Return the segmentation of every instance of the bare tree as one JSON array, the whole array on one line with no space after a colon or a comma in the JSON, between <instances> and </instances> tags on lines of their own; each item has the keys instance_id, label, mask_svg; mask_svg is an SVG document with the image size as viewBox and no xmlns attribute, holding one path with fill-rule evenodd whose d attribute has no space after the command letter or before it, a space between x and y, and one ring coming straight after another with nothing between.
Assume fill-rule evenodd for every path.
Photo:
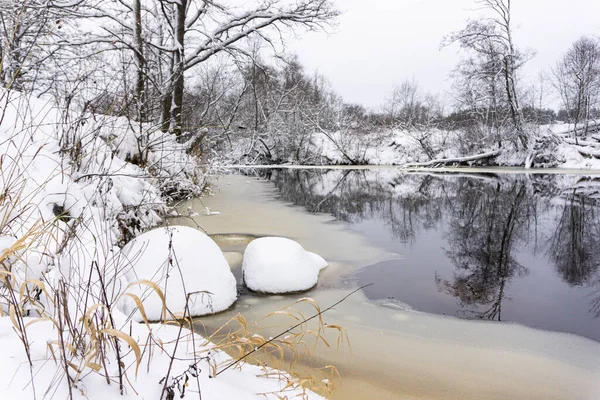
<instances>
[{"instance_id":1,"label":"bare tree","mask_svg":"<svg viewBox=\"0 0 600 400\"><path fill-rule=\"evenodd\" d=\"M438 97L429 93L425 94L420 90L418 82L414 79L410 80L406 79L401 84L394 87L391 95L384 106L384 110L393 128L401 129L407 133L411 138L419 144L429 159L433 159L436 151L436 145L432 142L434 130L436 129L443 116L443 105Z\"/></svg>"},{"instance_id":2,"label":"bare tree","mask_svg":"<svg viewBox=\"0 0 600 400\"><path fill-rule=\"evenodd\" d=\"M170 105L169 109L170 127L177 136L182 133L182 117L184 85L184 72L223 51L240 51L236 46L241 40L252 35L259 35L269 41L264 29L273 26L277 28L296 26L302 26L308 29L318 29L339 14L329 0L301 0L292 4L279 0L260 2L256 8L242 11L232 9L213 1L180 0L176 2L160 0L164 7L174 6L172 32L174 39L173 47L163 49L170 52L174 55L169 88L165 93L164 102ZM212 21L216 21L211 28L207 29L208 23L202 17L210 15ZM168 125L163 120L163 129Z\"/></svg>"},{"instance_id":3,"label":"bare tree","mask_svg":"<svg viewBox=\"0 0 600 400\"><path fill-rule=\"evenodd\" d=\"M524 122L517 89L517 71L528 58L516 48L513 37L513 31L511 15L511 0L474 0L477 4L490 11L492 16L478 20L469 21L463 30L453 33L445 39L443 44L459 43L462 48L475 54L479 62L472 64L482 69L473 71L475 76L479 73L486 75L495 82L501 81L509 114L516 137L523 148L529 148L529 139L524 127Z\"/></svg>"},{"instance_id":4,"label":"bare tree","mask_svg":"<svg viewBox=\"0 0 600 400\"><path fill-rule=\"evenodd\" d=\"M582 37L576 41L563 57L559 60L553 71L553 84L560 96L564 107L571 122L575 124L574 133L575 139L577 139L577 128L580 123L584 121L583 135L587 134L592 109L597 106L600 99L600 44L598 40L586 37Z\"/></svg>"},{"instance_id":5,"label":"bare tree","mask_svg":"<svg viewBox=\"0 0 600 400\"><path fill-rule=\"evenodd\" d=\"M391 95L386 104L387 111L391 120L393 125L410 126L418 121L421 105L421 95L417 81L413 77L412 81L407 79L400 84L394 87Z\"/></svg>"}]
</instances>

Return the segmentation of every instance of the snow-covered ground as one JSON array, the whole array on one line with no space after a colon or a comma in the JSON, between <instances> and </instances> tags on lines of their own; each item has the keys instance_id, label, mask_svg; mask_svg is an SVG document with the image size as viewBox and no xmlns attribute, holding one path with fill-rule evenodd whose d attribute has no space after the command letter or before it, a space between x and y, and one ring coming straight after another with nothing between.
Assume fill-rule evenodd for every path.
<instances>
[{"instance_id":1,"label":"snow-covered ground","mask_svg":"<svg viewBox=\"0 0 600 400\"><path fill-rule=\"evenodd\" d=\"M37 318L27 318L24 322L34 324L28 330L32 365L30 369L22 344L14 331L13 325L9 317L1 317L0 322L0 335L3 350L0 356L0 398L4 400L21 399L69 399L72 394L72 399L142 399L153 400L160 399L164 384L163 379L166 375L172 359L171 374L166 386L172 388L177 399L185 389L185 398L199 398L221 400L268 398L276 399L276 394L293 396L303 392L294 388L285 388L286 380L265 377L266 371L259 367L247 364L241 369L232 369L213 379L215 365L228 365L233 360L223 352L211 350L211 345L203 338L185 329L161 324L152 324L148 327L137 323L129 324L124 318L116 322L140 345L140 358L136 360L136 353L123 342L121 346L125 368L124 394L120 395L117 377L119 372L115 361L111 361L106 367L87 362L71 360L70 375L77 381L71 393L64 371L59 347L56 342L58 330L51 321L41 321ZM306 399L318 399L322 398L306 390ZM111 383L107 383L105 374L109 375ZM114 315L122 317L118 312Z\"/></svg>"},{"instance_id":2,"label":"snow-covered ground","mask_svg":"<svg viewBox=\"0 0 600 400\"><path fill-rule=\"evenodd\" d=\"M167 235L165 229L152 231L136 239L122 251L119 247L158 223L168 211L167 200L200 194L205 179L196 161L186 153L186 144L147 126L132 124L124 118L92 115L58 108L50 101L12 92L0 91L0 335L3 350L0 354L0 399L66 398L97 399L116 398L121 391L124 399L157 399L172 394L178 396L200 391L203 399L234 399L255 398L258 393L284 392L288 396L303 394L310 398L320 397L295 385L289 386L287 374L267 379L263 369L246 365L209 380L230 358L199 336L179 327L149 322L167 311L175 315L185 314L187 294L214 296L208 304L193 300L186 315L198 315L227 308L236 299L235 282L221 252L207 236L192 228L180 228ZM169 283L155 278L157 272L170 277ZM160 270L165 263L172 267L168 272ZM214 273L206 271L209 262Z\"/></svg>"}]
</instances>

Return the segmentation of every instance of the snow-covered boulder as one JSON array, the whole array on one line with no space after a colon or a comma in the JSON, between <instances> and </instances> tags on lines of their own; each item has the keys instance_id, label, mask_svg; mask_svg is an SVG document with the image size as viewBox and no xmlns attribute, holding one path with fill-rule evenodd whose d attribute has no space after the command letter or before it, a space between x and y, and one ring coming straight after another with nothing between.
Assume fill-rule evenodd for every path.
<instances>
[{"instance_id":1,"label":"snow-covered boulder","mask_svg":"<svg viewBox=\"0 0 600 400\"><path fill-rule=\"evenodd\" d=\"M189 312L194 316L210 314L225 310L231 306L237 298L236 281L222 252L215 242L204 233L194 228L183 226L173 226L154 229L137 237L125 246L122 251L131 266L126 273L126 278L130 283L140 280L148 280L158 284L165 294L167 307L171 313L180 316L185 312L186 293L190 294ZM135 284L127 292L137 295L142 300L148 320L161 320L162 302L156 292L147 285ZM126 297L123 306L126 313L131 312L135 304L131 299ZM139 321L142 319L138 310L133 318ZM168 312L167 317L173 318Z\"/></svg>"},{"instance_id":2,"label":"snow-covered boulder","mask_svg":"<svg viewBox=\"0 0 600 400\"><path fill-rule=\"evenodd\" d=\"M326 261L318 255L308 252L298 243L289 239L277 237L266 237L253 240L247 247L245 251L242 266L245 284L252 290L267 293L284 293L308 290L317 284L320 269L327 266Z\"/></svg>"},{"instance_id":3,"label":"snow-covered boulder","mask_svg":"<svg viewBox=\"0 0 600 400\"><path fill-rule=\"evenodd\" d=\"M328 265L327 261L323 258L317 254L312 252L307 252L308 257L309 257L316 267L320 270L326 268Z\"/></svg>"}]
</instances>

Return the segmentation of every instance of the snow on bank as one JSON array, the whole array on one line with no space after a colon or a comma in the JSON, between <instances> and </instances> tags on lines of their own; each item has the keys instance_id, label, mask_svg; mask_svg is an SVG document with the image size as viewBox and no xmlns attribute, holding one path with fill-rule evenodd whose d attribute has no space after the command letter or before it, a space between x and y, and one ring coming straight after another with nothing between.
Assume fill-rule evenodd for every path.
<instances>
[{"instance_id":1,"label":"snow on bank","mask_svg":"<svg viewBox=\"0 0 600 400\"><path fill-rule=\"evenodd\" d=\"M527 129L531 135L531 151L518 151L510 140L502 140L500 147L497 139L487 138L483 132L476 133L459 130L448 130L433 128L426 130L389 129L370 132L345 132L339 131L330 133L314 132L304 141L302 151L289 151L278 149L282 154L278 154L277 142L269 143L272 152L276 153L273 160L262 154L263 150L255 139L241 136L236 137L232 144L220 151L214 158L215 165L247 165L281 163L296 165L345 165L350 164L373 165L416 165L442 159L458 159L462 165L507 166L521 167L527 164L528 158L532 156L533 168L548 168L600 169L600 135L590 137L588 141L581 142L582 146L574 146L566 136L572 125L558 123L551 125L528 125ZM484 160L476 159L479 155L500 154ZM590 140L598 142L598 146L592 148L586 147Z\"/></svg>"},{"instance_id":2,"label":"snow on bank","mask_svg":"<svg viewBox=\"0 0 600 400\"><path fill-rule=\"evenodd\" d=\"M162 133L159 129L130 121L126 117L96 116L87 120L90 125L87 130L93 130L110 148L114 154L123 160L138 160L146 158L146 170L153 179L154 184L169 201L183 197L196 196L202 195L203 177L202 169L188 154L189 142L180 142L174 135Z\"/></svg>"},{"instance_id":3,"label":"snow on bank","mask_svg":"<svg viewBox=\"0 0 600 400\"><path fill-rule=\"evenodd\" d=\"M156 399L161 397L161 379L168 374L167 386L175 384L174 378L188 371L197 354L207 352L212 346L184 329L178 346L179 328L156 324L136 324L118 309L119 299L136 299L124 293L131 281L166 273L159 268L172 251L173 266L182 272L171 270L169 283L165 283L167 306L176 314L183 310L183 287L188 292L204 290L213 292L212 311L224 309L235 300L235 283L223 256L212 241L198 232L180 228L173 230L173 241L159 229L131 242L126 258L118 245L160 223L169 199L197 194L201 191L204 178L197 163L172 136L142 128L138 132L122 118L92 115L58 107L50 101L0 89L0 333L3 349L0 353L0 399L35 398L69 398L97 400L107 398ZM207 379L211 368L207 362L199 362L202 399L250 399L261 393L279 391L287 384L286 380L257 378L264 370L245 365L241 370L231 370L215 379ZM150 318L156 316L158 307L133 285L129 293L138 293L146 303ZM201 301L201 295L194 295L192 313L200 314L212 309ZM211 366L230 360L224 353L213 350L210 356ZM147 162L132 163L141 150L147 157ZM190 381L189 395L195 396L195 378ZM119 395L119 379L124 381L124 396ZM302 393L300 389L284 392L292 397ZM137 357L134 351L136 344L142 352ZM150 252L138 254L142 246ZM136 259L143 265L131 266ZM136 315L130 304L124 304Z\"/></svg>"},{"instance_id":4,"label":"snow on bank","mask_svg":"<svg viewBox=\"0 0 600 400\"><path fill-rule=\"evenodd\" d=\"M163 290L169 315L184 316L199 316L218 312L228 309L237 299L236 281L224 256L217 244L204 233L196 229L184 226L175 226L166 228L156 228L137 237L123 248L122 252L131 263L131 267L126 275L130 283L141 280L148 280L157 284ZM163 308L162 302L158 294L145 285L135 285L127 291L142 299L147 318L151 320L161 320ZM125 314L135 310L135 302L125 306ZM142 321L141 314L137 310L133 318L138 321ZM186 303L189 294L189 308L186 312Z\"/></svg>"},{"instance_id":5,"label":"snow on bank","mask_svg":"<svg viewBox=\"0 0 600 400\"><path fill-rule=\"evenodd\" d=\"M103 373L90 373L80 377L72 393L74 400L98 400L111 399L134 400L160 400L163 387L162 380L166 374L172 357L171 377L166 386L174 385L175 398L180 398L180 392L173 378L186 375L189 379L183 398L219 400L253 400L259 398L278 398L274 395L261 396L260 393L276 393L294 398L302 393L302 389L288 388L282 392L286 384L287 375L283 374L281 380L261 377L266 371L254 365L246 365L241 369L231 369L215 378L211 377L215 365L219 365L219 371L233 360L223 352L211 350L211 346L204 338L185 329L181 333L179 327L159 324L142 325L135 323L124 328L140 346L141 355L139 370L135 369L136 360L134 352L122 346L124 353L124 365L133 365L126 372L127 379L123 396L119 392L119 383L114 379L109 386ZM57 330L51 321L36 322L28 332L31 344L32 372L35 377L33 386L27 360L22 346L8 317L2 317L0 321L0 337L2 341L2 351L0 355L0 398L4 400L21 399L34 399L34 389L38 399L69 399L69 391L66 378L59 359L55 361L49 353L50 346L59 358L57 343L49 343L49 338L57 338ZM112 365L108 366L110 376L117 373L116 361L112 360ZM305 398L313 400L323 399L307 390ZM198 378L194 377L195 372L190 373L190 365L198 365ZM77 376L75 368L84 368L83 364L73 364L72 376ZM36 319L28 318L25 323L33 323ZM117 313L116 317L125 320L123 316Z\"/></svg>"},{"instance_id":6,"label":"snow on bank","mask_svg":"<svg viewBox=\"0 0 600 400\"><path fill-rule=\"evenodd\" d=\"M307 290L317 285L319 271L327 266L327 262L321 257L313 253L308 252L298 243L289 239L277 237L265 237L253 240L247 247L244 253L242 268L246 285L252 290L267 293L287 293Z\"/></svg>"}]
</instances>

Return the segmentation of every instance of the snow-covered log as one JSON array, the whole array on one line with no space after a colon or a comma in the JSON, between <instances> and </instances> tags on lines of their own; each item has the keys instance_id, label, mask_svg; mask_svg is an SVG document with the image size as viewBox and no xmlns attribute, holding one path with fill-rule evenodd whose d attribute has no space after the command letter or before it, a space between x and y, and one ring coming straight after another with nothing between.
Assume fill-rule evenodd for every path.
<instances>
[{"instance_id":1,"label":"snow-covered log","mask_svg":"<svg viewBox=\"0 0 600 400\"><path fill-rule=\"evenodd\" d=\"M566 135L571 136L581 135L600 132L600 121L595 120L587 122L587 127L585 122L580 123L576 129L571 129L563 133Z\"/></svg>"},{"instance_id":2,"label":"snow-covered log","mask_svg":"<svg viewBox=\"0 0 600 400\"><path fill-rule=\"evenodd\" d=\"M427 167L434 166L440 164L463 164L495 157L500 154L500 150L495 150L489 152L471 156L449 158L443 159L436 159L425 162L419 163L412 163L403 165L406 167Z\"/></svg>"},{"instance_id":3,"label":"snow-covered log","mask_svg":"<svg viewBox=\"0 0 600 400\"><path fill-rule=\"evenodd\" d=\"M583 140L578 140L571 138L563 138L564 142L572 145L587 146L596 147L600 147L600 142L594 142Z\"/></svg>"},{"instance_id":4,"label":"snow-covered log","mask_svg":"<svg viewBox=\"0 0 600 400\"><path fill-rule=\"evenodd\" d=\"M587 157L600 158L600 150L595 150L578 146L574 146L578 152L582 155Z\"/></svg>"}]
</instances>

